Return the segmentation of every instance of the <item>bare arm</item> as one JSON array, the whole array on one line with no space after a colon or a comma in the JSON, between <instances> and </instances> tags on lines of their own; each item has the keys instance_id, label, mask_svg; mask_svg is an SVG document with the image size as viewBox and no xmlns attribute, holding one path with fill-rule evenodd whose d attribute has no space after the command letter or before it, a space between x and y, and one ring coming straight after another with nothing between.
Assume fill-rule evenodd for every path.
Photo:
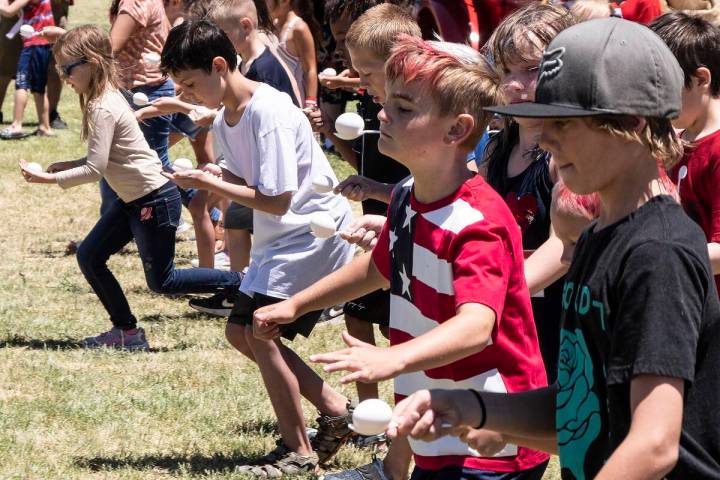
<instances>
[{"instance_id":1,"label":"bare arm","mask_svg":"<svg viewBox=\"0 0 720 480\"><path fill-rule=\"evenodd\" d=\"M304 80L306 97L318 98L318 80L316 58L314 41L308 25L304 22L300 22L298 27L295 31L293 37L295 47L302 62L303 76Z\"/></svg>"},{"instance_id":2,"label":"bare arm","mask_svg":"<svg viewBox=\"0 0 720 480\"><path fill-rule=\"evenodd\" d=\"M679 451L679 440L682 427L684 380L676 378L664 377L652 375L641 375L632 380L630 390L632 419L629 433L610 457L596 478L601 479L660 479L670 472L677 462Z\"/></svg>"},{"instance_id":3,"label":"bare arm","mask_svg":"<svg viewBox=\"0 0 720 480\"><path fill-rule=\"evenodd\" d=\"M19 15L24 7L28 4L30 0L16 0L10 4L8 0L0 0L0 15L7 17L15 17Z\"/></svg>"},{"instance_id":4,"label":"bare arm","mask_svg":"<svg viewBox=\"0 0 720 480\"><path fill-rule=\"evenodd\" d=\"M712 243L708 243L708 251L713 275L717 275L720 274L720 243L714 242L710 242Z\"/></svg>"},{"instance_id":5,"label":"bare arm","mask_svg":"<svg viewBox=\"0 0 720 480\"><path fill-rule=\"evenodd\" d=\"M111 28L110 37L113 53L116 53L122 50L128 41L139 27L139 24L128 14L124 13L120 13L115 20Z\"/></svg>"},{"instance_id":6,"label":"bare arm","mask_svg":"<svg viewBox=\"0 0 720 480\"><path fill-rule=\"evenodd\" d=\"M563 243L556 235L551 225L550 236L530 257L526 259L524 264L526 281L531 295L538 293L562 277L568 271L568 266L561 263L561 259L563 251Z\"/></svg>"}]
</instances>

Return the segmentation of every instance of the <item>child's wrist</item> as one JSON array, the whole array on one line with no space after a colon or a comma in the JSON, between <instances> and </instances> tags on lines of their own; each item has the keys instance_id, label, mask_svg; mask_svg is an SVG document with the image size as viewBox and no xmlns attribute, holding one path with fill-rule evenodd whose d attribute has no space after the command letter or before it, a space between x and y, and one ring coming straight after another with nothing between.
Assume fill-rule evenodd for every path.
<instances>
[{"instance_id":1,"label":"child's wrist","mask_svg":"<svg viewBox=\"0 0 720 480\"><path fill-rule=\"evenodd\" d=\"M315 97L306 97L305 101L304 102L304 107L312 109L317 108L318 104L317 98Z\"/></svg>"}]
</instances>

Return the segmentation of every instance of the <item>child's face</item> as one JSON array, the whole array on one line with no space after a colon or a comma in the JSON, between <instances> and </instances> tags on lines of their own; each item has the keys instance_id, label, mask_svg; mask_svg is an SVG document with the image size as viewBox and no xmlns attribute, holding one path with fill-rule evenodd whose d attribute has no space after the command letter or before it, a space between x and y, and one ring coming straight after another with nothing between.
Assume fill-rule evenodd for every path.
<instances>
[{"instance_id":1,"label":"child's face","mask_svg":"<svg viewBox=\"0 0 720 480\"><path fill-rule=\"evenodd\" d=\"M361 86L367 89L368 93L372 96L375 103L383 104L385 101L385 60L376 56L374 53L368 50L348 48L353 68L359 75Z\"/></svg>"},{"instance_id":2,"label":"child's face","mask_svg":"<svg viewBox=\"0 0 720 480\"><path fill-rule=\"evenodd\" d=\"M507 59L500 76L500 86L506 98L506 102L510 104L528 102L533 102L535 98L535 92L540 64L542 60L542 56L544 47L538 39L532 33L528 31L525 38L516 38L516 42L521 42L518 46L522 51L521 58Z\"/></svg>"},{"instance_id":3,"label":"child's face","mask_svg":"<svg viewBox=\"0 0 720 480\"><path fill-rule=\"evenodd\" d=\"M543 121L540 147L551 153L562 180L571 191L581 195L601 191L622 175L629 175L625 160L627 156L627 143L614 137L609 133L591 125L589 121L581 118L548 118Z\"/></svg>"},{"instance_id":4,"label":"child's face","mask_svg":"<svg viewBox=\"0 0 720 480\"><path fill-rule=\"evenodd\" d=\"M224 88L225 84L223 76L227 71L227 64L224 59L220 57L216 57L213 61L213 67L210 74L201 69L187 70L171 73L172 81L182 89L182 96L184 100L211 108L220 108L222 103Z\"/></svg>"},{"instance_id":5,"label":"child's face","mask_svg":"<svg viewBox=\"0 0 720 480\"><path fill-rule=\"evenodd\" d=\"M680 114L678 118L672 121L673 127L680 130L686 129L693 125L702 114L703 110L703 96L705 92L700 80L696 77L692 77L690 87L683 88L682 95L682 106Z\"/></svg>"},{"instance_id":6,"label":"child's face","mask_svg":"<svg viewBox=\"0 0 720 480\"><path fill-rule=\"evenodd\" d=\"M59 75L77 94L83 94L88 93L93 73L93 67L88 63L82 63L82 60L76 57L62 57L58 56L56 59Z\"/></svg>"},{"instance_id":7,"label":"child's face","mask_svg":"<svg viewBox=\"0 0 720 480\"><path fill-rule=\"evenodd\" d=\"M417 82L405 83L402 78L387 82L385 90L387 95L383 110L378 115L380 122L380 136L377 148L384 154L395 159L412 170L412 166L432 156L434 152L444 147L446 134L454 122L454 118L440 117L430 98Z\"/></svg>"},{"instance_id":8,"label":"child's face","mask_svg":"<svg viewBox=\"0 0 720 480\"><path fill-rule=\"evenodd\" d=\"M351 61L345 42L346 35L352 23L347 13L345 13L335 22L331 22L330 27L332 35L336 43L336 50L340 55L345 66L347 67L351 66Z\"/></svg>"}]
</instances>

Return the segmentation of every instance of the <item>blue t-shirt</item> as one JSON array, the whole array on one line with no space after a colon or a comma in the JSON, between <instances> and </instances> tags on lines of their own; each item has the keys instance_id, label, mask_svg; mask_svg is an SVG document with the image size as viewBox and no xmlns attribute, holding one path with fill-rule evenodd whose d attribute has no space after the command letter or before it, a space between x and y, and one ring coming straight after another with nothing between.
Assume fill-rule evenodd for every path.
<instances>
[{"instance_id":1,"label":"blue t-shirt","mask_svg":"<svg viewBox=\"0 0 720 480\"><path fill-rule=\"evenodd\" d=\"M251 80L267 84L280 91L288 94L296 106L300 106L295 94L291 81L285 69L271 51L266 47L262 54L256 58L250 66L245 76Z\"/></svg>"}]
</instances>

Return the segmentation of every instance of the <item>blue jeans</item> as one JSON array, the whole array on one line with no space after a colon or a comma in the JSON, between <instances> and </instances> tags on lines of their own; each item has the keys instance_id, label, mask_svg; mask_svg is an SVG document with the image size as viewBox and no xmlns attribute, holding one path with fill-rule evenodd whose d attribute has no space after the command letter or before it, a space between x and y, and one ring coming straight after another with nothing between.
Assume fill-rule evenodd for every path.
<instances>
[{"instance_id":1,"label":"blue jeans","mask_svg":"<svg viewBox=\"0 0 720 480\"><path fill-rule=\"evenodd\" d=\"M148 287L154 292L163 294L210 293L229 288L238 290L242 277L241 273L202 268L176 269L174 264L175 244L175 232L179 221L181 208L180 195L176 186L170 181L162 187L128 204L117 198L110 202L99 220L78 248L77 258L81 271L107 311L114 327L128 329L136 327L136 318L132 315L129 305L121 287L107 265L107 261L112 254L116 253L134 238L142 261Z\"/></svg>"}]
</instances>

